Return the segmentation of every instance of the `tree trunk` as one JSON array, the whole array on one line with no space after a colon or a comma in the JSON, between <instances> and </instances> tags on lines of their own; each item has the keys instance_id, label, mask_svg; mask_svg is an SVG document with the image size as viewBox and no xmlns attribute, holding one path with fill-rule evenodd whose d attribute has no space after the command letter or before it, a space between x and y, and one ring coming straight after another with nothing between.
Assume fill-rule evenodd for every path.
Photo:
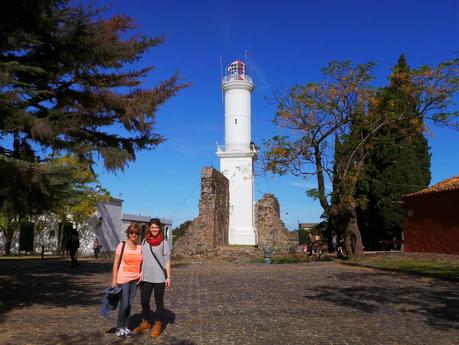
<instances>
[{"instance_id":1,"label":"tree trunk","mask_svg":"<svg viewBox=\"0 0 459 345\"><path fill-rule=\"evenodd\" d=\"M16 230L16 223L9 223L2 229L4 240L5 238L4 251L5 255L10 256L11 254L12 240Z\"/></svg>"},{"instance_id":2,"label":"tree trunk","mask_svg":"<svg viewBox=\"0 0 459 345\"><path fill-rule=\"evenodd\" d=\"M358 255L363 254L363 250L364 248L362 242L360 231L358 225L357 219L357 215L356 211L353 206L350 210L349 216L350 216L345 232L344 244L346 253L347 256Z\"/></svg>"},{"instance_id":3,"label":"tree trunk","mask_svg":"<svg viewBox=\"0 0 459 345\"><path fill-rule=\"evenodd\" d=\"M322 164L322 155L320 147L320 145L316 144L318 145L314 145L314 152L317 175L317 179L319 195L319 201L324 211L324 212L328 212L330 207L326 195L326 191L324 178L324 174Z\"/></svg>"},{"instance_id":4,"label":"tree trunk","mask_svg":"<svg viewBox=\"0 0 459 345\"><path fill-rule=\"evenodd\" d=\"M10 256L11 254L11 250L12 240L10 239L5 239L5 241L4 252L6 256Z\"/></svg>"}]
</instances>

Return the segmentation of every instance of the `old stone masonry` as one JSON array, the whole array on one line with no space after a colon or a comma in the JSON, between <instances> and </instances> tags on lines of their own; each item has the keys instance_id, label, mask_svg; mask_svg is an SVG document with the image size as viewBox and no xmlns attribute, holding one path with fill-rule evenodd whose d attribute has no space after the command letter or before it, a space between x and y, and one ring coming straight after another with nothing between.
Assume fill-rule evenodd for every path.
<instances>
[{"instance_id":1,"label":"old stone masonry","mask_svg":"<svg viewBox=\"0 0 459 345\"><path fill-rule=\"evenodd\" d=\"M203 167L201 175L201 193L199 205L199 216L195 218L186 230L184 235L174 243L174 255L179 256L208 255L215 254L217 249L228 245L229 203L229 181L222 173L211 167ZM255 252L260 251L263 246L268 245L276 251L286 251L297 244L296 234L289 233L280 218L280 209L279 202L273 194L265 194L255 207L256 228L258 241L258 246L247 249Z\"/></svg>"}]
</instances>

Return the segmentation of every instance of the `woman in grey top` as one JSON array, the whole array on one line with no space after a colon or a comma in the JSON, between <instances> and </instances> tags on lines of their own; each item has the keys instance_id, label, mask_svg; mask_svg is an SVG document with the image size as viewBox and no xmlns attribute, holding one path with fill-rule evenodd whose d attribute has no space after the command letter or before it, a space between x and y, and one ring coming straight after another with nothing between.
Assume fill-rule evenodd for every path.
<instances>
[{"instance_id":1,"label":"woman in grey top","mask_svg":"<svg viewBox=\"0 0 459 345\"><path fill-rule=\"evenodd\" d=\"M158 317L151 331L151 337L157 337L161 334L163 325L164 305L163 300L165 288L170 287L171 283L170 254L170 249L167 242L164 238L163 229L162 225L159 219L153 218L150 221L148 230L142 243L142 260L141 293L141 301L143 320L139 327L135 328L131 333L138 334L143 333L151 329L150 318L150 300L153 290L154 292L155 301Z\"/></svg>"}]
</instances>

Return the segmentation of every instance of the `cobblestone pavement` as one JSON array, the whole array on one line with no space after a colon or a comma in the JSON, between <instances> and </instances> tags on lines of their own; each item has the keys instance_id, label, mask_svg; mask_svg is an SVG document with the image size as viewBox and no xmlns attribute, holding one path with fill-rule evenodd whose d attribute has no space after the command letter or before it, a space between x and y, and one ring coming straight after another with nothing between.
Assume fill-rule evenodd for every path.
<instances>
[{"instance_id":1,"label":"cobblestone pavement","mask_svg":"<svg viewBox=\"0 0 459 345\"><path fill-rule=\"evenodd\" d=\"M438 344L459 344L459 291L457 283L342 265L335 262L315 262L281 265L247 264L186 264L173 266L173 287L166 291L165 303L167 310L168 324L161 337L155 340L147 334L123 340L105 332L115 324L115 313L108 320L98 317L102 289L110 282L110 262L87 260L76 270L70 272L67 261L14 261L0 260L0 344L7 344L215 344ZM140 304L137 298L130 320L135 327L140 321Z\"/></svg>"}]
</instances>

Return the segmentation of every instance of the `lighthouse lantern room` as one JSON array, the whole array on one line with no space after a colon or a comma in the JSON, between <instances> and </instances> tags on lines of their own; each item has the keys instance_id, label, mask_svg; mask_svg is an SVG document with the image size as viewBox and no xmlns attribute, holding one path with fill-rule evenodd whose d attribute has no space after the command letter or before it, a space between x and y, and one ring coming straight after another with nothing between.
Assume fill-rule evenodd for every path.
<instances>
[{"instance_id":1,"label":"lighthouse lantern room","mask_svg":"<svg viewBox=\"0 0 459 345\"><path fill-rule=\"evenodd\" d=\"M246 73L246 65L240 61L235 61L228 66L226 75L222 81L222 89L224 94L225 138L225 145L217 147L217 155L220 159L220 171L229 179L229 244L253 245L257 243L256 230L254 224L253 198L254 184L253 164L257 154L255 146L251 139L251 94L255 86L250 77Z\"/></svg>"}]
</instances>

